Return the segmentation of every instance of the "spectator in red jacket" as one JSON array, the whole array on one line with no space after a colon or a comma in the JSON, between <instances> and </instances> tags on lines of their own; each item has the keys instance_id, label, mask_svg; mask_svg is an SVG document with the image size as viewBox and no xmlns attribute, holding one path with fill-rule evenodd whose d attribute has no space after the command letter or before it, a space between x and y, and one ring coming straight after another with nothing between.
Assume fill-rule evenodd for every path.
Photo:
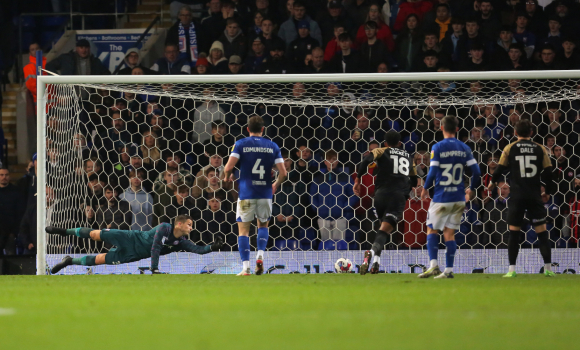
<instances>
[{"instance_id":1,"label":"spectator in red jacket","mask_svg":"<svg viewBox=\"0 0 580 350\"><path fill-rule=\"evenodd\" d=\"M421 198L421 192L423 188L424 180L420 178L418 180L417 186L411 190L411 197L407 201L404 213L404 222L403 239L405 246L412 248L422 248L426 243L426 228L427 211L430 205L431 199L427 198L423 200Z\"/></svg>"},{"instance_id":2,"label":"spectator in red jacket","mask_svg":"<svg viewBox=\"0 0 580 350\"><path fill-rule=\"evenodd\" d=\"M396 18L395 23L393 27L396 32L399 32L404 27L407 17L411 14L416 14L422 22L425 13L429 11L433 7L433 3L428 1L416 0L407 0L407 2L401 3L399 7L399 11Z\"/></svg>"},{"instance_id":3,"label":"spectator in red jacket","mask_svg":"<svg viewBox=\"0 0 580 350\"><path fill-rule=\"evenodd\" d=\"M340 23L336 23L334 26L334 37L330 40L326 46L324 56L324 61L329 61L333 58L336 53L342 51L338 42L338 36L343 33L345 32L345 30L344 25Z\"/></svg>"},{"instance_id":4,"label":"spectator in red jacket","mask_svg":"<svg viewBox=\"0 0 580 350\"><path fill-rule=\"evenodd\" d=\"M379 6L376 4L370 5L369 11L367 17L367 22L372 21L377 23L377 33L376 35L377 39L383 42L391 52L394 50L395 44L392 33L388 25L384 21L381 14ZM359 48L364 42L367 42L367 36L365 32L365 23L360 26L357 32L355 43L355 47Z\"/></svg>"}]
</instances>

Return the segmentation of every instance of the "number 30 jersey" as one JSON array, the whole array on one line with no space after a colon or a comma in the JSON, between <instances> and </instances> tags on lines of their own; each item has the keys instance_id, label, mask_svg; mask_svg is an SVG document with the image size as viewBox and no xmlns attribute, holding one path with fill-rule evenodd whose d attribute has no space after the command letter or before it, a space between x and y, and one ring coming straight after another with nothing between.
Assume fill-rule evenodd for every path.
<instances>
[{"instance_id":1,"label":"number 30 jersey","mask_svg":"<svg viewBox=\"0 0 580 350\"><path fill-rule=\"evenodd\" d=\"M251 136L237 141L233 147L230 156L239 159L238 164L240 170L239 187L239 200L252 199L272 199L272 169L275 164L284 163L279 147L273 142L264 138Z\"/></svg>"},{"instance_id":2,"label":"number 30 jersey","mask_svg":"<svg viewBox=\"0 0 580 350\"><path fill-rule=\"evenodd\" d=\"M465 202L464 167L470 167L473 174L471 188L474 189L479 186L480 178L480 171L475 159L469 146L455 138L447 138L435 144L432 148L429 173L425 182L425 188L428 189L435 183L433 202L440 203L461 202Z\"/></svg>"},{"instance_id":3,"label":"number 30 jersey","mask_svg":"<svg viewBox=\"0 0 580 350\"><path fill-rule=\"evenodd\" d=\"M511 178L510 185L511 189L510 193L512 197L531 197L535 196L537 197L541 195L541 176L542 170L552 166L549 156L545 147L533 141L524 139L519 140L511 143L504 148L499 164L509 168Z\"/></svg>"},{"instance_id":4,"label":"number 30 jersey","mask_svg":"<svg viewBox=\"0 0 580 350\"><path fill-rule=\"evenodd\" d=\"M386 147L384 148L377 148L371 151L377 165L376 169L372 174L376 176L375 181L375 193L379 190L384 190L388 192L402 192L408 195L410 191L410 187L409 176L416 176L415 166L408 152L402 149Z\"/></svg>"}]
</instances>

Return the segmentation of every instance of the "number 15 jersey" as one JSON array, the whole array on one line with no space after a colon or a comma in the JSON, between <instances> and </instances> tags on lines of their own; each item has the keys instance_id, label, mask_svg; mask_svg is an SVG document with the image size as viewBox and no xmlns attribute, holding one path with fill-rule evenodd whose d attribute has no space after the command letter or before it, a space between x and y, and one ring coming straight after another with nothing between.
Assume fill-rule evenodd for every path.
<instances>
[{"instance_id":1,"label":"number 15 jersey","mask_svg":"<svg viewBox=\"0 0 580 350\"><path fill-rule=\"evenodd\" d=\"M284 163L279 147L273 142L261 137L250 136L236 142L232 149L230 156L239 159L238 164L240 170L239 187L239 200L252 199L272 199L272 169L275 164Z\"/></svg>"},{"instance_id":2,"label":"number 15 jersey","mask_svg":"<svg viewBox=\"0 0 580 350\"><path fill-rule=\"evenodd\" d=\"M464 171L464 167L471 167L477 163L468 145L454 138L446 138L433 146L431 151L430 172L435 172L435 184L433 202L440 203L460 202L465 200ZM425 188L430 188L432 184L427 182L431 181L431 176L428 176L425 184Z\"/></svg>"}]
</instances>

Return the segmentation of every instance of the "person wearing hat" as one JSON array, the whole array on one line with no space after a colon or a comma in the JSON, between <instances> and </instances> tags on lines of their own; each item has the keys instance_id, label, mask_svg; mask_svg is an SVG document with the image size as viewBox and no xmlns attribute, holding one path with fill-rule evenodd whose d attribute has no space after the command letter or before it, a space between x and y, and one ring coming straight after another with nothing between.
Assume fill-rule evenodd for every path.
<instances>
[{"instance_id":1,"label":"person wearing hat","mask_svg":"<svg viewBox=\"0 0 580 350\"><path fill-rule=\"evenodd\" d=\"M46 70L64 75L110 75L111 73L103 64L99 59L91 54L90 44L88 40L84 39L77 40L75 50L62 54L55 59L46 63Z\"/></svg>"},{"instance_id":2,"label":"person wearing hat","mask_svg":"<svg viewBox=\"0 0 580 350\"><path fill-rule=\"evenodd\" d=\"M536 44L536 36L531 32L527 28L529 20L529 15L525 12L520 12L516 14L516 19L515 21L516 27L514 31L514 37L516 41L524 46L526 53L527 59L531 58L535 48Z\"/></svg>"},{"instance_id":3,"label":"person wearing hat","mask_svg":"<svg viewBox=\"0 0 580 350\"><path fill-rule=\"evenodd\" d=\"M144 75L148 75L155 74L155 72L146 67L142 66L140 61L141 61L140 53L139 49L135 48L130 48L125 54L124 63L125 67L121 69L117 72L117 75L133 75L133 68L140 68L143 72Z\"/></svg>"},{"instance_id":4,"label":"person wearing hat","mask_svg":"<svg viewBox=\"0 0 580 350\"><path fill-rule=\"evenodd\" d=\"M461 63L461 71L483 71L492 70L490 66L484 59L484 55L485 51L484 47L482 43L475 43L471 45L470 54L470 58L462 62Z\"/></svg>"},{"instance_id":5,"label":"person wearing hat","mask_svg":"<svg viewBox=\"0 0 580 350\"><path fill-rule=\"evenodd\" d=\"M244 65L244 74L255 74L259 72L264 61L268 56L264 43L265 40L262 36L258 35L253 40L251 44L251 52L246 59ZM285 44L281 43L279 44L283 46Z\"/></svg>"},{"instance_id":6,"label":"person wearing hat","mask_svg":"<svg viewBox=\"0 0 580 350\"><path fill-rule=\"evenodd\" d=\"M337 23L344 27L346 32L353 33L355 28L352 19L349 17L340 0L331 0L325 8L317 16L317 21L321 29L323 44L326 45L335 37L334 32L334 27Z\"/></svg>"},{"instance_id":7,"label":"person wearing hat","mask_svg":"<svg viewBox=\"0 0 580 350\"><path fill-rule=\"evenodd\" d=\"M229 60L228 64L229 74L241 74L243 65L242 62L241 57L236 55L232 55Z\"/></svg>"},{"instance_id":8,"label":"person wearing hat","mask_svg":"<svg viewBox=\"0 0 580 350\"><path fill-rule=\"evenodd\" d=\"M545 7L545 13L548 14L558 16L561 20L562 31L567 34L574 34L580 32L580 23L578 20L578 11L576 2L572 1L564 0L560 0L558 1L554 1L549 5Z\"/></svg>"},{"instance_id":9,"label":"person wearing hat","mask_svg":"<svg viewBox=\"0 0 580 350\"><path fill-rule=\"evenodd\" d=\"M562 39L562 47L563 49L562 54L557 57L556 62L556 69L563 70L576 69L580 69L580 56L575 52L576 44L575 40L568 36L564 36Z\"/></svg>"},{"instance_id":10,"label":"person wearing hat","mask_svg":"<svg viewBox=\"0 0 580 350\"><path fill-rule=\"evenodd\" d=\"M319 42L315 39L310 36L310 26L309 22L305 20L300 20L297 25L299 37L291 42L286 54L289 61L296 69L297 73L303 71L305 67L304 61L306 56L311 53L312 49L320 46Z\"/></svg>"},{"instance_id":11,"label":"person wearing hat","mask_svg":"<svg viewBox=\"0 0 580 350\"><path fill-rule=\"evenodd\" d=\"M318 41L319 45L322 45L322 36L320 28L317 22L311 19L306 13L306 8L304 3L300 0L296 0L293 5L292 16L279 27L278 36L283 39L288 47L298 36L298 30L297 26L300 21L304 20L309 22L310 32L311 36Z\"/></svg>"},{"instance_id":12,"label":"person wearing hat","mask_svg":"<svg viewBox=\"0 0 580 350\"><path fill-rule=\"evenodd\" d=\"M239 20L233 17L227 19L226 23L226 27L224 31L218 40L218 41L222 43L224 50L224 55L228 60L232 55L236 55L241 57L245 57L247 50L246 44L247 40L246 36L242 32Z\"/></svg>"},{"instance_id":13,"label":"person wearing hat","mask_svg":"<svg viewBox=\"0 0 580 350\"><path fill-rule=\"evenodd\" d=\"M285 50L285 44L278 42L273 42L270 48L269 57L265 58L261 66L258 71L259 74L288 74L293 72L293 68L286 58L284 54Z\"/></svg>"},{"instance_id":14,"label":"person wearing hat","mask_svg":"<svg viewBox=\"0 0 580 350\"><path fill-rule=\"evenodd\" d=\"M209 74L209 63L206 57L200 57L196 62L195 69L196 73L200 75L203 74Z\"/></svg>"},{"instance_id":15,"label":"person wearing hat","mask_svg":"<svg viewBox=\"0 0 580 350\"><path fill-rule=\"evenodd\" d=\"M223 44L219 41L214 41L210 49L208 57L207 57L209 65L210 73L213 74L226 74L228 71L228 61L224 54Z\"/></svg>"}]
</instances>

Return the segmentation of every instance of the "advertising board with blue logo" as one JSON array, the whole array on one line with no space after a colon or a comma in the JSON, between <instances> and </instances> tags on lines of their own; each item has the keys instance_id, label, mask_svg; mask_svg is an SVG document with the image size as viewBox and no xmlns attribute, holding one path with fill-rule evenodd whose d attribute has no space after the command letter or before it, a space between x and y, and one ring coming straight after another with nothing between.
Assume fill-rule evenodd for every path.
<instances>
[{"instance_id":1,"label":"advertising board with blue logo","mask_svg":"<svg viewBox=\"0 0 580 350\"><path fill-rule=\"evenodd\" d=\"M115 70L118 65L122 63L126 52L134 46L144 31L144 29L120 29L116 30L78 30L76 36L77 40L84 39L88 40L91 44L91 53L102 61L105 66L112 72ZM151 34L149 32L136 48L141 49L143 45L150 38Z\"/></svg>"}]
</instances>

